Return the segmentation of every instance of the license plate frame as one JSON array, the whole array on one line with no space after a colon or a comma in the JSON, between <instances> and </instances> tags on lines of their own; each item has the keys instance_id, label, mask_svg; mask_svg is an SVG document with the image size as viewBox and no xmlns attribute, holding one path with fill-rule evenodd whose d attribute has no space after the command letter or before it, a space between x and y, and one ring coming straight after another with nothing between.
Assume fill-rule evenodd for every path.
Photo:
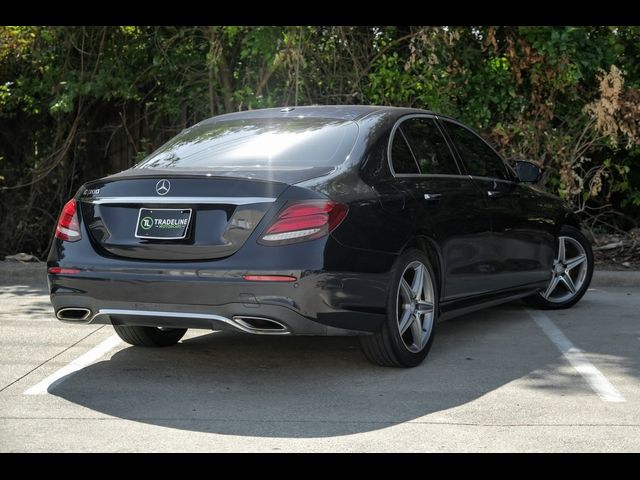
<instances>
[{"instance_id":1,"label":"license plate frame","mask_svg":"<svg viewBox=\"0 0 640 480\"><path fill-rule=\"evenodd\" d=\"M140 208L137 220L134 234L136 238L143 239L166 240L180 240L186 238L192 218L192 209L188 208L183 209L177 208ZM186 224L182 227L161 227L157 225L155 221L161 212L171 212L174 214L177 212L186 216ZM178 232L178 228L182 228L180 235L168 235L166 236L158 235L157 231L162 231L162 228L170 229ZM151 219L152 225L148 228L143 227L141 222L147 218ZM163 218L160 216L159 220L172 220L177 218ZM151 231L145 235L144 230ZM183 217L176 220L183 220ZM143 218L143 212L145 216Z\"/></svg>"}]
</instances>

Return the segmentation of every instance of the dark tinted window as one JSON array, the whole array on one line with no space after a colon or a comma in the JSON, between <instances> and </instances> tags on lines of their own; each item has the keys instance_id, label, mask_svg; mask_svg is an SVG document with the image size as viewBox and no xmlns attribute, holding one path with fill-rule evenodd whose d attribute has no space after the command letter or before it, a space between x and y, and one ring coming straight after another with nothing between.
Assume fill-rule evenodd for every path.
<instances>
[{"instance_id":1,"label":"dark tinted window","mask_svg":"<svg viewBox=\"0 0 640 480\"><path fill-rule=\"evenodd\" d=\"M446 142L434 120L430 118L425 118L417 117L408 119L401 124L401 128L410 146L422 174L460 174L455 161Z\"/></svg>"},{"instance_id":2,"label":"dark tinted window","mask_svg":"<svg viewBox=\"0 0 640 480\"><path fill-rule=\"evenodd\" d=\"M138 168L227 168L232 167L257 169L337 166L344 162L356 140L358 128L354 122L321 118L295 118L223 120L199 124L184 131L135 166Z\"/></svg>"},{"instance_id":3,"label":"dark tinted window","mask_svg":"<svg viewBox=\"0 0 640 480\"><path fill-rule=\"evenodd\" d=\"M484 141L471 131L459 125L449 122L445 122L446 127L461 155L471 175L504 179L509 179L505 166L502 160Z\"/></svg>"},{"instance_id":4,"label":"dark tinted window","mask_svg":"<svg viewBox=\"0 0 640 480\"><path fill-rule=\"evenodd\" d=\"M416 174L420 173L418 167L410 150L406 142L403 133L399 127L395 132L392 145L391 153L393 169L396 174Z\"/></svg>"}]
</instances>

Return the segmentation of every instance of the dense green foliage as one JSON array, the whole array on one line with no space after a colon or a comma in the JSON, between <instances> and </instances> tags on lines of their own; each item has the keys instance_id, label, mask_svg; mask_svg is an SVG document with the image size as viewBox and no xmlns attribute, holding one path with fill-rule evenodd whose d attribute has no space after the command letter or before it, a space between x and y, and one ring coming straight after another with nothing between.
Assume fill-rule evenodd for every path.
<instances>
[{"instance_id":1,"label":"dense green foliage","mask_svg":"<svg viewBox=\"0 0 640 480\"><path fill-rule=\"evenodd\" d=\"M422 107L460 118L489 137L506 156L533 159L546 167L545 184L572 204L594 228L628 229L635 226L640 206L640 62L640 27L399 27L0 27L0 255L20 251L45 254L58 210L84 181L127 168L180 130L208 116L236 110L295 104L377 104Z\"/></svg>"}]
</instances>

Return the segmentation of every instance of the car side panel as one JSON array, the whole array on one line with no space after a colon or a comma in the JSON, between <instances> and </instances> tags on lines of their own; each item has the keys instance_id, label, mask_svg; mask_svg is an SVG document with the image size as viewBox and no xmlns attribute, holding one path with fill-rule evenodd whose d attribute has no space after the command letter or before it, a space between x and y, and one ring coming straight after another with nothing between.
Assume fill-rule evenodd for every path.
<instances>
[{"instance_id":1,"label":"car side panel","mask_svg":"<svg viewBox=\"0 0 640 480\"><path fill-rule=\"evenodd\" d=\"M412 230L415 236L430 238L437 247L442 261L443 279L441 287L441 299L446 300L488 292L495 288L492 284L489 266L486 261L491 231L490 218L481 207L482 202L471 180L463 176L444 175L396 179L411 193L407 204L412 216Z\"/></svg>"},{"instance_id":2,"label":"car side panel","mask_svg":"<svg viewBox=\"0 0 640 480\"><path fill-rule=\"evenodd\" d=\"M553 203L548 201L525 185L507 181L474 177L474 181L481 193L487 196L492 226L490 245L486 253L492 274L492 285L497 290L524 285L529 283L549 280L554 251L554 234L556 230L556 210Z\"/></svg>"}]
</instances>

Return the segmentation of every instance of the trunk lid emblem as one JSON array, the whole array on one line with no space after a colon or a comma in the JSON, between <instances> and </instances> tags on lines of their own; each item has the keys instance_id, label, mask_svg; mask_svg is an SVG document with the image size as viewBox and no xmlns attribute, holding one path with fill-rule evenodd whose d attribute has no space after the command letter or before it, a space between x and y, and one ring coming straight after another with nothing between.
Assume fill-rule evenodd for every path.
<instances>
[{"instance_id":1,"label":"trunk lid emblem","mask_svg":"<svg viewBox=\"0 0 640 480\"><path fill-rule=\"evenodd\" d=\"M156 193L159 195L166 195L169 191L171 187L169 180L165 179L161 179L163 180L158 181L156 185Z\"/></svg>"}]
</instances>

